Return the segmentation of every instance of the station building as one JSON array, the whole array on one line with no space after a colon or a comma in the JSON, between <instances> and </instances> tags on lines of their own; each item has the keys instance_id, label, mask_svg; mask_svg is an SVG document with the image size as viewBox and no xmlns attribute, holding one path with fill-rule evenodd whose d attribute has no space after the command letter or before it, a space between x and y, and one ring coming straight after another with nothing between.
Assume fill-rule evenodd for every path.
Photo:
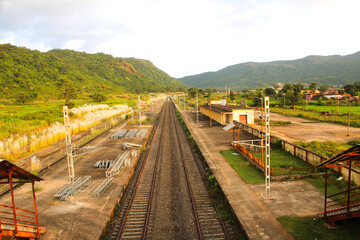
<instances>
[{"instance_id":1,"label":"station building","mask_svg":"<svg viewBox=\"0 0 360 240\"><path fill-rule=\"evenodd\" d=\"M254 108L243 107L235 105L221 103L221 100L211 100L207 104L200 106L200 112L204 115L221 124L222 125L227 125L234 122L234 121L239 122L246 124L254 124Z\"/></svg>"}]
</instances>

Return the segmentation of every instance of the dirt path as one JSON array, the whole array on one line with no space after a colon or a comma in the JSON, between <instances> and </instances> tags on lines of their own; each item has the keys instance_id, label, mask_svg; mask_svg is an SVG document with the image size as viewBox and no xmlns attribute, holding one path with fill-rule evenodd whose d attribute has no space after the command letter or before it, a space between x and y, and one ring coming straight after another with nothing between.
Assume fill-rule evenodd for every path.
<instances>
[{"instance_id":1,"label":"dirt path","mask_svg":"<svg viewBox=\"0 0 360 240\"><path fill-rule=\"evenodd\" d=\"M360 128L350 127L349 136L347 136L347 126L340 125L336 124L317 122L307 119L303 118L286 116L281 114L274 113L270 113L270 121L291 121L291 124L281 125L272 125L270 129L271 129L271 134L279 137L288 141L292 142L302 140L300 141L310 142L315 140L318 141L328 141L328 140L336 142L343 143L359 138L360 138ZM260 111L256 111L255 116L259 116Z\"/></svg>"}]
</instances>

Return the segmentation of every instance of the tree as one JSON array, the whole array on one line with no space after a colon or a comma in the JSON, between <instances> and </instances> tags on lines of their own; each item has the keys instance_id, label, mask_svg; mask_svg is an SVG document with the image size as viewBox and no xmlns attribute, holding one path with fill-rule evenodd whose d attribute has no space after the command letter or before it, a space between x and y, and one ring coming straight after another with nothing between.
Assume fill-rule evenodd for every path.
<instances>
[{"instance_id":1,"label":"tree","mask_svg":"<svg viewBox=\"0 0 360 240\"><path fill-rule=\"evenodd\" d=\"M286 93L285 97L286 101L286 105L294 106L293 107L295 110L296 106L302 104L304 100L303 100L301 92L294 89L292 90L288 90Z\"/></svg>"},{"instance_id":2,"label":"tree","mask_svg":"<svg viewBox=\"0 0 360 240\"><path fill-rule=\"evenodd\" d=\"M37 97L37 93L19 92L21 93L17 93L15 97L15 102L19 104L24 105L25 103L34 101Z\"/></svg>"},{"instance_id":3,"label":"tree","mask_svg":"<svg viewBox=\"0 0 360 240\"><path fill-rule=\"evenodd\" d=\"M71 99L76 99L77 95L77 90L74 85L72 81L67 78L66 76L61 76L57 83L57 88L59 91L59 98L61 99L65 99L65 105L69 105Z\"/></svg>"},{"instance_id":4,"label":"tree","mask_svg":"<svg viewBox=\"0 0 360 240\"><path fill-rule=\"evenodd\" d=\"M213 89L211 88L207 88L206 87L205 92L209 94L213 93Z\"/></svg>"},{"instance_id":5,"label":"tree","mask_svg":"<svg viewBox=\"0 0 360 240\"><path fill-rule=\"evenodd\" d=\"M287 83L283 86L282 90L285 94L286 93L290 90L293 90L294 88L293 84L291 83Z\"/></svg>"},{"instance_id":6,"label":"tree","mask_svg":"<svg viewBox=\"0 0 360 240\"><path fill-rule=\"evenodd\" d=\"M192 88L188 89L188 94L190 98L194 98L197 96L195 95L199 93L199 92L197 88Z\"/></svg>"},{"instance_id":7,"label":"tree","mask_svg":"<svg viewBox=\"0 0 360 240\"><path fill-rule=\"evenodd\" d=\"M300 92L300 91L304 90L304 85L301 83L297 83L294 85L294 89L295 89Z\"/></svg>"},{"instance_id":8,"label":"tree","mask_svg":"<svg viewBox=\"0 0 360 240\"><path fill-rule=\"evenodd\" d=\"M236 99L234 92L230 90L230 100L233 101Z\"/></svg>"},{"instance_id":9,"label":"tree","mask_svg":"<svg viewBox=\"0 0 360 240\"><path fill-rule=\"evenodd\" d=\"M198 89L198 93L201 95L205 95L205 91L202 89Z\"/></svg>"},{"instance_id":10,"label":"tree","mask_svg":"<svg viewBox=\"0 0 360 240\"><path fill-rule=\"evenodd\" d=\"M253 103L255 107L261 107L262 100L260 99L263 99L264 96L262 91L258 91L256 95L253 100Z\"/></svg>"},{"instance_id":11,"label":"tree","mask_svg":"<svg viewBox=\"0 0 360 240\"><path fill-rule=\"evenodd\" d=\"M328 90L328 86L326 85L321 85L319 86L319 90L322 94L323 93L327 90Z\"/></svg>"},{"instance_id":12,"label":"tree","mask_svg":"<svg viewBox=\"0 0 360 240\"><path fill-rule=\"evenodd\" d=\"M264 94L267 96L271 96L275 95L275 90L272 88L268 88L264 89Z\"/></svg>"},{"instance_id":13,"label":"tree","mask_svg":"<svg viewBox=\"0 0 360 240\"><path fill-rule=\"evenodd\" d=\"M100 93L96 93L91 95L90 94L90 99L91 97L93 101L96 102L103 102L107 100L107 97L104 95Z\"/></svg>"},{"instance_id":14,"label":"tree","mask_svg":"<svg viewBox=\"0 0 360 240\"><path fill-rule=\"evenodd\" d=\"M249 93L250 92L249 89L245 88L243 90L242 88L242 93Z\"/></svg>"},{"instance_id":15,"label":"tree","mask_svg":"<svg viewBox=\"0 0 360 240\"><path fill-rule=\"evenodd\" d=\"M350 84L346 84L344 87L345 92L352 95L352 96L356 95L356 89L354 85Z\"/></svg>"},{"instance_id":16,"label":"tree","mask_svg":"<svg viewBox=\"0 0 360 240\"><path fill-rule=\"evenodd\" d=\"M309 86L308 90L310 90L314 93L316 90L317 83L311 83Z\"/></svg>"}]
</instances>

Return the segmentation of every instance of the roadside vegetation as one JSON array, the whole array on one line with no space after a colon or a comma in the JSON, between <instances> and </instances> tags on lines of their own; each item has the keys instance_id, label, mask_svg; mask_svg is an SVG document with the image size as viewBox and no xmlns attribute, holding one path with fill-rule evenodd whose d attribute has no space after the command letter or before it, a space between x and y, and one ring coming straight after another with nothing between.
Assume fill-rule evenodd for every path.
<instances>
[{"instance_id":1,"label":"roadside vegetation","mask_svg":"<svg viewBox=\"0 0 360 240\"><path fill-rule=\"evenodd\" d=\"M294 145L295 144L302 147L330 158L335 156L340 153L355 145L360 143L360 139L356 139L358 140L349 141L348 143L339 143L331 141L319 142L321 141L314 141L307 143L308 142L298 141L294 142Z\"/></svg>"}]
</instances>

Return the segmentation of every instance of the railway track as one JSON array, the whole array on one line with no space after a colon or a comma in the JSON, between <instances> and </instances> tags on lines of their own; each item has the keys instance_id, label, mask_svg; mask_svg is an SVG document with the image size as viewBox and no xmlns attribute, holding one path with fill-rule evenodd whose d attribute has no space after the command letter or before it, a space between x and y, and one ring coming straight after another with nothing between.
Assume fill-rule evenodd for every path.
<instances>
[{"instance_id":1,"label":"railway track","mask_svg":"<svg viewBox=\"0 0 360 240\"><path fill-rule=\"evenodd\" d=\"M168 101L164 106L150 143L150 148L134 174L133 179L122 199L119 211L115 213L104 239L230 239L225 226L213 205L206 187L201 175L199 167L187 142L185 134L175 116L173 105Z\"/></svg>"}]
</instances>

